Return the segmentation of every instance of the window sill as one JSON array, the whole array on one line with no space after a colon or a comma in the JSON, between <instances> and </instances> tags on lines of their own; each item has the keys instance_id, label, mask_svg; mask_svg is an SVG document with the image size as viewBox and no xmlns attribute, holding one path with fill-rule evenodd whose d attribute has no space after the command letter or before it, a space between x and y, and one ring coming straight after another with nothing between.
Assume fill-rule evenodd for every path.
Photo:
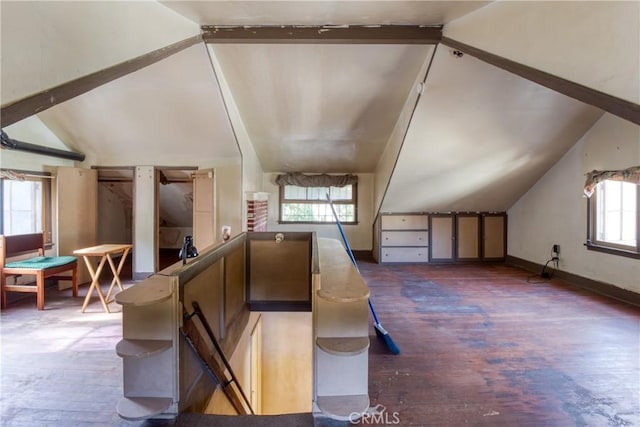
<instances>
[{"instance_id":1,"label":"window sill","mask_svg":"<svg viewBox=\"0 0 640 427\"><path fill-rule=\"evenodd\" d=\"M592 243L588 242L584 244L587 248L589 250L606 253L613 255L615 255L632 258L640 259L640 253L629 250L622 249L599 245Z\"/></svg>"}]
</instances>

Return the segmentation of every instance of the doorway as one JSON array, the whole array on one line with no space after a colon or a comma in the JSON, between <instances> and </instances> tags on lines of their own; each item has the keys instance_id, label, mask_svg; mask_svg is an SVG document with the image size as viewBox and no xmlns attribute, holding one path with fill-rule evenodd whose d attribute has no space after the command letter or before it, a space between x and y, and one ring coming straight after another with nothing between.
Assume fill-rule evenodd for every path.
<instances>
[{"instance_id":1,"label":"doorway","mask_svg":"<svg viewBox=\"0 0 640 427\"><path fill-rule=\"evenodd\" d=\"M158 210L159 214L158 227L158 268L162 270L179 261L179 252L183 244L185 236L193 236L193 183L192 174L197 168L157 168L158 186Z\"/></svg>"}]
</instances>

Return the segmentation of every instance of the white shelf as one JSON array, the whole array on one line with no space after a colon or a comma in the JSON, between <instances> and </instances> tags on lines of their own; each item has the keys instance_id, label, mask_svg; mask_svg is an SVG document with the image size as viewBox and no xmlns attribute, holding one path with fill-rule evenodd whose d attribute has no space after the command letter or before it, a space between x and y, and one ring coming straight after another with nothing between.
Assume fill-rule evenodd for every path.
<instances>
[{"instance_id":1,"label":"white shelf","mask_svg":"<svg viewBox=\"0 0 640 427\"><path fill-rule=\"evenodd\" d=\"M172 398L154 397L124 397L119 400L116 409L118 414L124 419L132 421L137 421L146 419L161 414L169 408L172 402Z\"/></svg>"},{"instance_id":2,"label":"white shelf","mask_svg":"<svg viewBox=\"0 0 640 427\"><path fill-rule=\"evenodd\" d=\"M367 350L370 344L368 337L319 337L315 340L317 344L324 352L338 356L351 356L359 354Z\"/></svg>"},{"instance_id":3,"label":"white shelf","mask_svg":"<svg viewBox=\"0 0 640 427\"><path fill-rule=\"evenodd\" d=\"M124 339L116 344L116 353L121 357L137 358L137 359L149 357L167 350L172 347L172 342L169 340L136 340Z\"/></svg>"},{"instance_id":4,"label":"white shelf","mask_svg":"<svg viewBox=\"0 0 640 427\"><path fill-rule=\"evenodd\" d=\"M342 421L353 421L356 419L355 414L362 414L369 408L369 396L365 394L366 395L352 395L330 396L318 396L316 402L319 409L331 418Z\"/></svg>"},{"instance_id":5,"label":"white shelf","mask_svg":"<svg viewBox=\"0 0 640 427\"><path fill-rule=\"evenodd\" d=\"M143 306L156 304L170 299L172 295L172 288L170 282L166 281L166 277L153 276L144 281L116 294L115 301L121 305Z\"/></svg>"}]
</instances>

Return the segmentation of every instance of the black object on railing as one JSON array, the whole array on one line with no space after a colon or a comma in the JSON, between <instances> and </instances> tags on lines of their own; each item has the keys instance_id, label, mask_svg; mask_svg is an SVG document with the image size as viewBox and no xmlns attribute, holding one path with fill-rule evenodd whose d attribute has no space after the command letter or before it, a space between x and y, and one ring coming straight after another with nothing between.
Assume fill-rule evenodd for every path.
<instances>
[{"instance_id":1,"label":"black object on railing","mask_svg":"<svg viewBox=\"0 0 640 427\"><path fill-rule=\"evenodd\" d=\"M182 260L183 265L185 265L187 258L191 258L196 257L199 255L197 250L193 243L193 236L185 236L182 248L179 252L179 256Z\"/></svg>"}]
</instances>

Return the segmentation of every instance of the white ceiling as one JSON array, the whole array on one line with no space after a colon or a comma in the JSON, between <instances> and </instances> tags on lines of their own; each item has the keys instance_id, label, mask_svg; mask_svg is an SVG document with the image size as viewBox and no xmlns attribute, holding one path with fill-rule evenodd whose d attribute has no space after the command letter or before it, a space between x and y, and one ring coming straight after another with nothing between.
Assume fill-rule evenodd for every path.
<instances>
[{"instance_id":1,"label":"white ceiling","mask_svg":"<svg viewBox=\"0 0 640 427\"><path fill-rule=\"evenodd\" d=\"M456 210L483 211L505 210L554 164L596 121L602 112L468 56L456 58L446 46L394 45L214 44L207 46L201 43L148 67L107 84L38 114L45 124L72 149L86 153L90 163L100 166L154 164L169 166L211 166L217 164L239 164L240 153L209 55L215 56L260 162L264 172L307 172L376 173L399 116L409 115L414 103L408 102L426 62L436 52L426 83L400 151L381 209L388 212ZM432 1L169 1L159 2L180 20L188 19L199 25L372 25L391 24L436 25L458 24L492 2Z\"/></svg>"},{"instance_id":2,"label":"white ceiling","mask_svg":"<svg viewBox=\"0 0 640 427\"><path fill-rule=\"evenodd\" d=\"M467 14L488 4L491 1L440 1L428 0L406 1L385 0L371 1L215 1L181 1L161 1L161 3L200 25L350 25L374 25L379 24L410 25L442 25Z\"/></svg>"},{"instance_id":3,"label":"white ceiling","mask_svg":"<svg viewBox=\"0 0 640 427\"><path fill-rule=\"evenodd\" d=\"M433 46L411 45L352 45L220 44L213 47L264 170L270 172L294 172L298 171L322 173L343 172L370 172L374 171L422 64L432 54Z\"/></svg>"}]
</instances>

